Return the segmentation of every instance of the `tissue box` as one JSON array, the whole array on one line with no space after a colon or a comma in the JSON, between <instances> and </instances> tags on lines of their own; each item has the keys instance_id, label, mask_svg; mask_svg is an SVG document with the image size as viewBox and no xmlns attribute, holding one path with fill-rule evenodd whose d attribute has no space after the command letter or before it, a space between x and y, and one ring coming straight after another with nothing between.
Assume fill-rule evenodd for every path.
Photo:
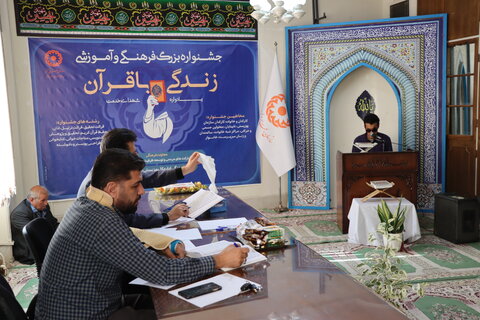
<instances>
[{"instance_id":1,"label":"tissue box","mask_svg":"<svg viewBox=\"0 0 480 320\"><path fill-rule=\"evenodd\" d=\"M223 212L227 210L227 203L226 199L224 199L209 209L211 213Z\"/></svg>"}]
</instances>

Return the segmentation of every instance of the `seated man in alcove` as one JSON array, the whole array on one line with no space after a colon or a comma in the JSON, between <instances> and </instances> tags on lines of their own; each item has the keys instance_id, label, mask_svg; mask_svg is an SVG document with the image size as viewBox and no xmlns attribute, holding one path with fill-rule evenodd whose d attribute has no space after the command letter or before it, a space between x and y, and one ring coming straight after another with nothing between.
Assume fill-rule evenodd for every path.
<instances>
[{"instance_id":1,"label":"seated man in alcove","mask_svg":"<svg viewBox=\"0 0 480 320\"><path fill-rule=\"evenodd\" d=\"M380 120L379 120L378 116L372 113L368 113L363 119L364 123L365 133L358 136L354 140L352 148L352 152L362 152L361 148L354 145L357 143L368 143L366 142L376 143L376 145L369 149L368 152L383 152L392 151L392 145L390 137L388 135L378 132Z\"/></svg>"}]
</instances>

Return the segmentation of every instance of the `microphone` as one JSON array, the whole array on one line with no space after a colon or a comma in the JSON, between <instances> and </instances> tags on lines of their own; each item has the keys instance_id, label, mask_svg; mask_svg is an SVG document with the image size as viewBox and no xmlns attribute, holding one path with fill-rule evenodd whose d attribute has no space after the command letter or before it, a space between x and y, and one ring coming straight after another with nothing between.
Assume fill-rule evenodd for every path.
<instances>
[{"instance_id":1,"label":"microphone","mask_svg":"<svg viewBox=\"0 0 480 320\"><path fill-rule=\"evenodd\" d=\"M372 141L380 143L384 143L384 141L381 137L376 134L373 136L374 140Z\"/></svg>"}]
</instances>

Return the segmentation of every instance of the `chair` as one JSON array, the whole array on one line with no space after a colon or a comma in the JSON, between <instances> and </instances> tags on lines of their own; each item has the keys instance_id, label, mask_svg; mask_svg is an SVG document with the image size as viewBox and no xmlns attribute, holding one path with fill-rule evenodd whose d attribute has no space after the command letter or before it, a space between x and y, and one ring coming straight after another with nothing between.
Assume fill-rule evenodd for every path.
<instances>
[{"instance_id":1,"label":"chair","mask_svg":"<svg viewBox=\"0 0 480 320\"><path fill-rule=\"evenodd\" d=\"M28 309L26 314L23 309L19 303L16 299L14 294L10 286L4 277L0 275L0 319L5 320L30 320L34 319L34 315L37 295L36 295L30 303Z\"/></svg>"},{"instance_id":2,"label":"chair","mask_svg":"<svg viewBox=\"0 0 480 320\"><path fill-rule=\"evenodd\" d=\"M38 276L40 276L40 272L42 264L46 254L49 243L54 234L54 230L45 218L36 218L28 223L22 230L22 232L34 257L37 269Z\"/></svg>"}]
</instances>

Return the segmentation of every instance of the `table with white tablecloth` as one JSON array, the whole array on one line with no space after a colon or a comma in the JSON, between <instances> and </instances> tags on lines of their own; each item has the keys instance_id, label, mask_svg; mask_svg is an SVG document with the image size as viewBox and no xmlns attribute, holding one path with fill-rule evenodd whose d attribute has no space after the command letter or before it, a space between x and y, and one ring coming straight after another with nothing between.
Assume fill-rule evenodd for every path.
<instances>
[{"instance_id":1,"label":"table with white tablecloth","mask_svg":"<svg viewBox=\"0 0 480 320\"><path fill-rule=\"evenodd\" d=\"M403 237L404 241L412 242L418 240L421 236L420 228L415 207L411 202L404 198L373 198L363 202L361 198L354 198L352 202L348 216L349 221L348 240L349 243L353 243L369 245L382 245L383 243L382 235L377 232L377 227L380 222L377 212L377 208L380 204L382 199L386 202L392 213L398 208L399 200L401 200L401 207L406 208ZM368 243L368 236L370 233L374 233L377 239L374 243Z\"/></svg>"}]
</instances>

